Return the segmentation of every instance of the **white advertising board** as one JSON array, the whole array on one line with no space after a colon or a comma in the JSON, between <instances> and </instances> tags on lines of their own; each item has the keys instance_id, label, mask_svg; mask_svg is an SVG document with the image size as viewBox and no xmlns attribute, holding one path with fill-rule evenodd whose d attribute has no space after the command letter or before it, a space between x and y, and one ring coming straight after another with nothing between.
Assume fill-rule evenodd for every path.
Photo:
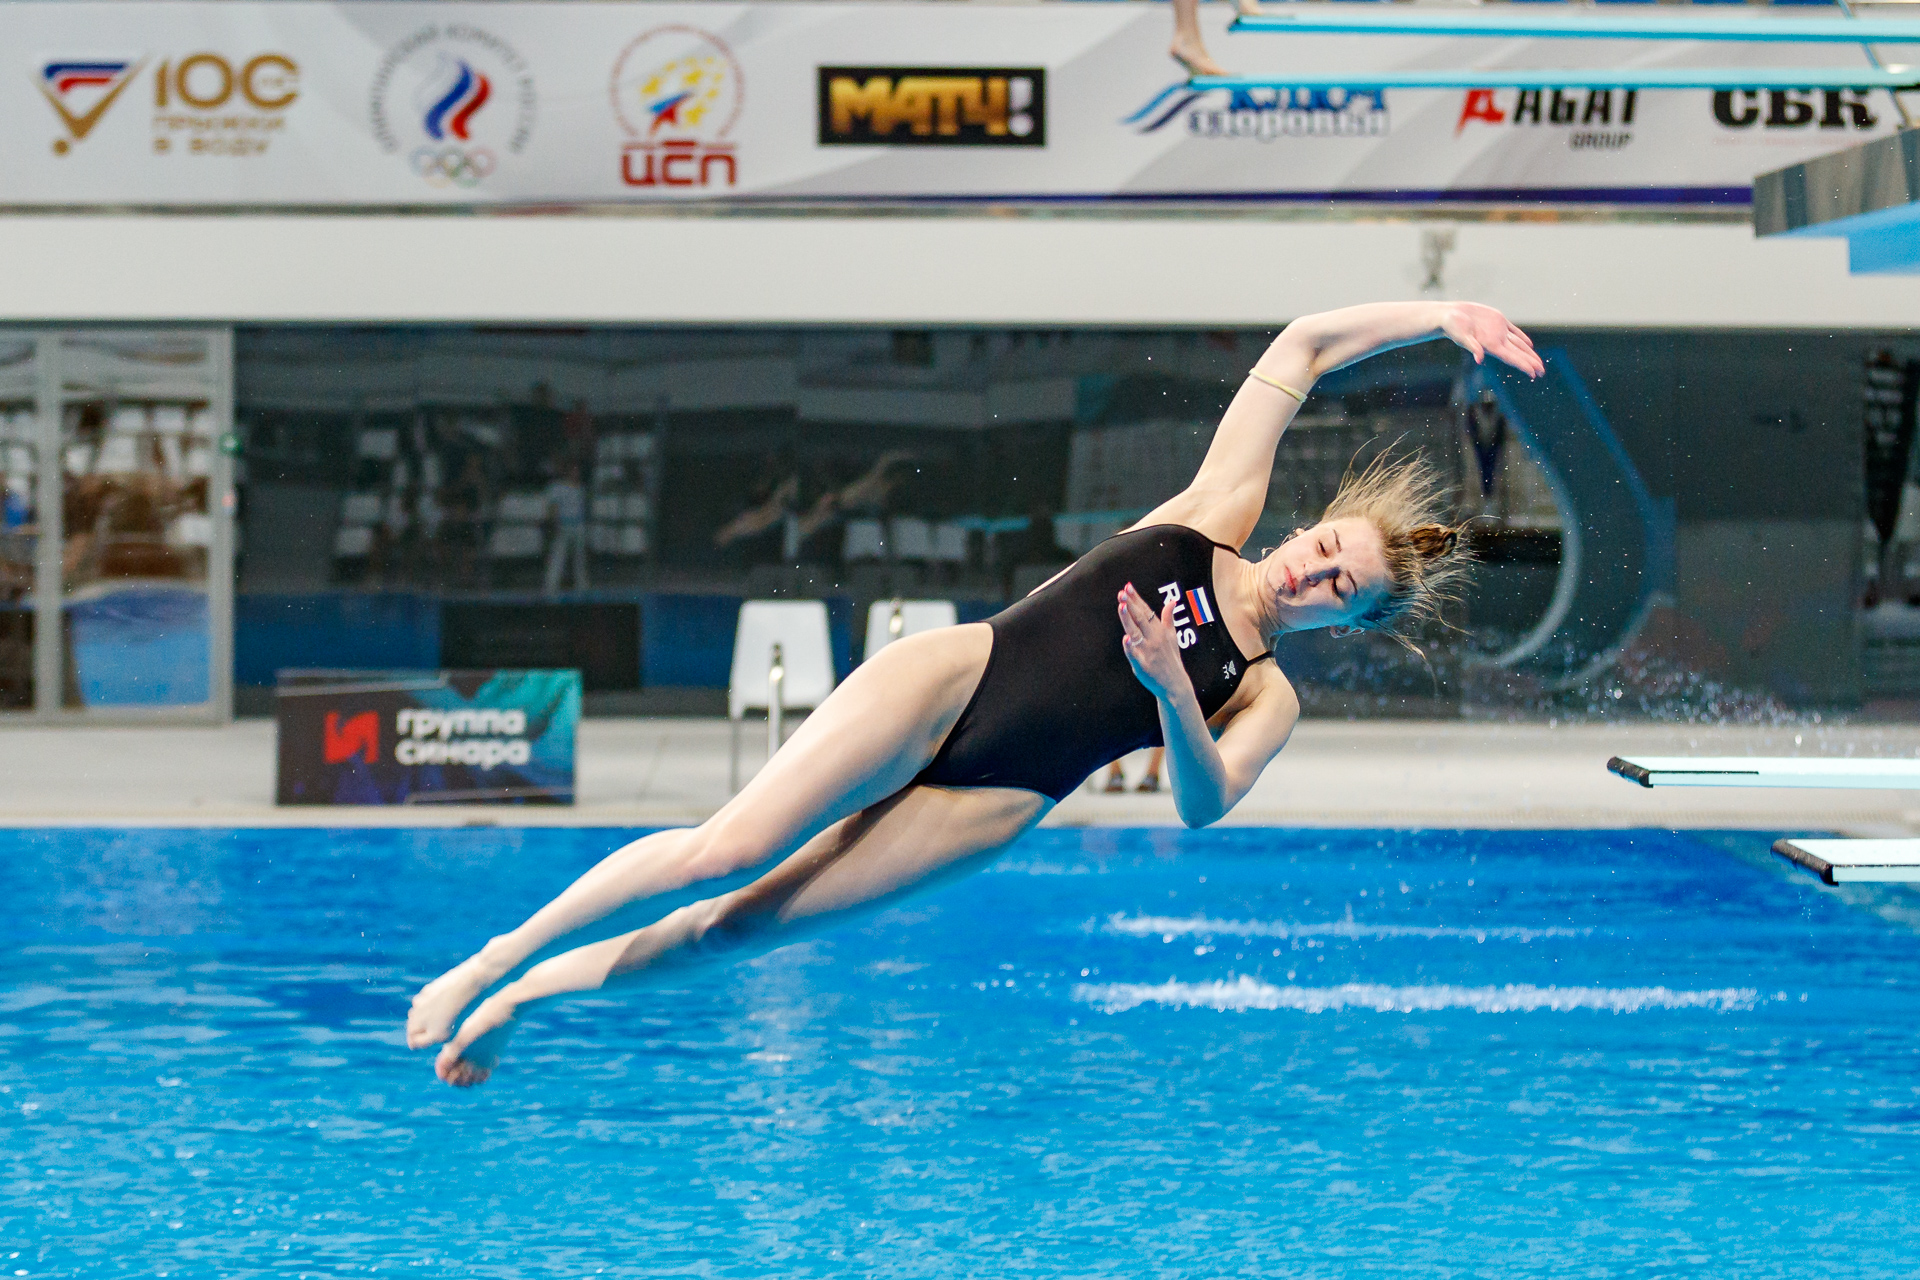
<instances>
[{"instance_id":1,"label":"white advertising board","mask_svg":"<svg viewBox=\"0 0 1920 1280\"><path fill-rule=\"evenodd\" d=\"M1029 5L730 3L62 3L0 4L0 204L18 209L88 205L329 208L691 201L812 202L1507 201L1744 205L1753 175L1893 130L1887 95L1862 90L1192 91L1165 52L1171 18L1164 6L1122 3ZM1713 46L1684 42L1471 40L1391 36L1227 35L1225 6L1209 6L1215 56L1259 75L1414 67L1759 64L1858 67L1862 55L1848 46Z\"/></svg>"}]
</instances>

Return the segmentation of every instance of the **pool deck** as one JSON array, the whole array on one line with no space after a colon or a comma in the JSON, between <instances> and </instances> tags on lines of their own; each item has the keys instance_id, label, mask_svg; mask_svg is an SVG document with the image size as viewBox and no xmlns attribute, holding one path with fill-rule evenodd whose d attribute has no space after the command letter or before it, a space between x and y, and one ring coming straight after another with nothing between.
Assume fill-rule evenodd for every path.
<instances>
[{"instance_id":1,"label":"pool deck","mask_svg":"<svg viewBox=\"0 0 1920 1280\"><path fill-rule=\"evenodd\" d=\"M1391 721L1349 722L1309 720L1227 822L1271 826L1520 828L1741 828L1883 836L1920 835L1920 791L1691 788L1646 790L1612 775L1604 767L1611 754L1920 756L1920 724L1784 728L1623 723L1570 725ZM275 729L270 721L246 720L222 727L143 728L12 725L0 729L0 826L149 825L213 827L539 825L641 827L697 823L728 796L728 732L725 720L658 718L582 722L578 750L578 803L570 807L453 806L428 808L277 807L273 804ZM1051 825L1172 825L1178 820L1167 795L1096 795L1084 787L1049 816ZM750 726L742 766L750 771L760 760Z\"/></svg>"}]
</instances>

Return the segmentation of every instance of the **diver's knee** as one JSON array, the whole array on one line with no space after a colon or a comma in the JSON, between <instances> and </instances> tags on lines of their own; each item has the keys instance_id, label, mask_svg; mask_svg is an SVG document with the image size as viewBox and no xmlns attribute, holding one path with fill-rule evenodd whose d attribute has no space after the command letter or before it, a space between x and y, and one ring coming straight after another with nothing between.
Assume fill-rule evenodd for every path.
<instances>
[{"instance_id":1,"label":"diver's knee","mask_svg":"<svg viewBox=\"0 0 1920 1280\"><path fill-rule=\"evenodd\" d=\"M765 861L767 850L741 837L725 825L710 821L690 833L684 848L685 865L692 882L726 878L752 868Z\"/></svg>"},{"instance_id":2,"label":"diver's knee","mask_svg":"<svg viewBox=\"0 0 1920 1280\"><path fill-rule=\"evenodd\" d=\"M759 949L772 922L767 912L752 907L738 894L727 894L682 908L690 914L689 925L694 946L703 954L719 956Z\"/></svg>"}]
</instances>

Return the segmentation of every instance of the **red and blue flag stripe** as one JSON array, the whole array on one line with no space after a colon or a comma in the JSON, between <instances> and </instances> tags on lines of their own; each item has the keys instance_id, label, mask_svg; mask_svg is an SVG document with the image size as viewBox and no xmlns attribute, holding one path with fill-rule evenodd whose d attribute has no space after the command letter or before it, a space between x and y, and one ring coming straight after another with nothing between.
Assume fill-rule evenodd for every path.
<instances>
[{"instance_id":1,"label":"red and blue flag stripe","mask_svg":"<svg viewBox=\"0 0 1920 1280\"><path fill-rule=\"evenodd\" d=\"M1215 621L1215 614L1209 601L1204 587L1198 587L1185 592L1190 612L1197 624L1209 624Z\"/></svg>"},{"instance_id":2,"label":"red and blue flag stripe","mask_svg":"<svg viewBox=\"0 0 1920 1280\"><path fill-rule=\"evenodd\" d=\"M75 88L90 86L101 87L113 85L130 64L126 61L104 62L76 62L50 62L43 67L43 77L54 92L63 96Z\"/></svg>"}]
</instances>

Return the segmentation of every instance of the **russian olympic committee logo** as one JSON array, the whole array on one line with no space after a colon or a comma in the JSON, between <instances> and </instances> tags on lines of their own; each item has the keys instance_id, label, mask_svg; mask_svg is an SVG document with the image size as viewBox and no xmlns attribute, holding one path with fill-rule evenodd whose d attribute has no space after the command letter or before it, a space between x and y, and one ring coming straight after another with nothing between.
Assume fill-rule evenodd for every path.
<instances>
[{"instance_id":1,"label":"russian olympic committee logo","mask_svg":"<svg viewBox=\"0 0 1920 1280\"><path fill-rule=\"evenodd\" d=\"M512 46L485 29L460 22L425 26L387 52L374 77L369 105L375 139L388 154L405 155L411 169L431 186L473 188L495 173L505 156L521 154L531 137L536 107L535 83L527 62Z\"/></svg>"},{"instance_id":2,"label":"russian olympic committee logo","mask_svg":"<svg viewBox=\"0 0 1920 1280\"><path fill-rule=\"evenodd\" d=\"M672 25L655 28L637 37L622 51L613 65L610 90L615 115L627 138L622 147L621 178L629 187L667 189L683 193L716 186L734 187L738 179L737 155L731 135L744 105L744 85L740 67L727 46L717 36L690 26Z\"/></svg>"}]
</instances>

